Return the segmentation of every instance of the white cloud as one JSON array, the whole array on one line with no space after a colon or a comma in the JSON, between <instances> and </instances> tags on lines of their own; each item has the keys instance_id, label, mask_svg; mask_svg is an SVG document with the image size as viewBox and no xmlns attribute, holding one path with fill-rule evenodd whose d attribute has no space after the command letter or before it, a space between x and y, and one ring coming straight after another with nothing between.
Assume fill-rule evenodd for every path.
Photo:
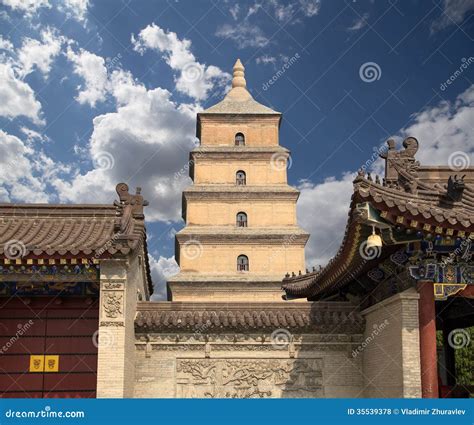
<instances>
[{"instance_id":1,"label":"white cloud","mask_svg":"<svg viewBox=\"0 0 474 425\"><path fill-rule=\"evenodd\" d=\"M355 32L358 31L368 25L368 21L369 15L370 14L366 13L356 18L352 24L347 30L351 32Z\"/></svg>"},{"instance_id":2,"label":"white cloud","mask_svg":"<svg viewBox=\"0 0 474 425\"><path fill-rule=\"evenodd\" d=\"M300 6L303 13L306 17L310 17L314 16L318 14L321 6L321 0L299 0Z\"/></svg>"},{"instance_id":3,"label":"white cloud","mask_svg":"<svg viewBox=\"0 0 474 425\"><path fill-rule=\"evenodd\" d=\"M65 13L67 17L75 19L80 22L85 22L86 20L87 11L89 4L89 0L61 0L58 5L58 9L64 13Z\"/></svg>"},{"instance_id":4,"label":"white cloud","mask_svg":"<svg viewBox=\"0 0 474 425\"><path fill-rule=\"evenodd\" d=\"M23 39L22 47L18 50L18 59L17 64L19 68L18 73L22 78L32 72L35 67L46 76L49 74L53 60L60 52L62 44L65 40L63 36L58 35L56 30L50 28L46 28L41 33L41 41L27 37Z\"/></svg>"},{"instance_id":5,"label":"white cloud","mask_svg":"<svg viewBox=\"0 0 474 425\"><path fill-rule=\"evenodd\" d=\"M153 284L154 284L154 292L152 296L152 301L165 300L167 299L167 294L166 283L169 278L179 272L179 267L176 262L173 255L168 258L161 256L157 259L150 255L149 256L149 260Z\"/></svg>"},{"instance_id":6,"label":"white cloud","mask_svg":"<svg viewBox=\"0 0 474 425\"><path fill-rule=\"evenodd\" d=\"M12 43L8 40L0 38L0 48L7 52L0 56L0 97L0 115L12 119L21 116L29 118L36 124L45 124L40 116L41 112L41 103L36 100L34 90L22 79L36 69L40 71L45 77L49 74L54 58L58 56L65 38L59 35L56 30L47 27L40 33L41 41L27 37L23 38L21 47L16 51Z\"/></svg>"},{"instance_id":7,"label":"white cloud","mask_svg":"<svg viewBox=\"0 0 474 425\"><path fill-rule=\"evenodd\" d=\"M239 15L240 9L240 7L238 3L235 3L229 10L229 11L232 16L234 20L237 20Z\"/></svg>"},{"instance_id":8,"label":"white cloud","mask_svg":"<svg viewBox=\"0 0 474 425\"><path fill-rule=\"evenodd\" d=\"M25 17L29 19L38 15L40 8L45 8L49 9L53 6L49 0L0 0L0 3L9 7L14 11L23 13ZM59 11L65 14L68 18L72 18L80 22L85 22L87 13L87 9L89 5L89 0L57 0L53 2Z\"/></svg>"},{"instance_id":9,"label":"white cloud","mask_svg":"<svg viewBox=\"0 0 474 425\"><path fill-rule=\"evenodd\" d=\"M314 184L308 181L303 182L297 187L301 192L297 205L298 224L311 234L310 238L306 247L306 262L308 266L323 265L334 255L341 243L348 215L350 200L353 191L352 187L353 175L347 172L341 179L330 178L319 184Z\"/></svg>"},{"instance_id":10,"label":"white cloud","mask_svg":"<svg viewBox=\"0 0 474 425\"><path fill-rule=\"evenodd\" d=\"M46 187L51 179L57 178L58 174L69 170L60 164L56 164L48 157L43 152L34 150L32 145L24 142L17 137L0 130L0 200L4 202L16 201L39 202L48 202L52 199L46 192Z\"/></svg>"},{"instance_id":11,"label":"white cloud","mask_svg":"<svg viewBox=\"0 0 474 425\"><path fill-rule=\"evenodd\" d=\"M95 107L97 103L105 100L108 88L108 82L107 69L103 58L81 48L79 52L75 52L71 47L69 47L66 54L68 59L74 64L74 72L84 80L84 86L80 85L78 87L79 92L76 98L77 101L82 104L86 103L93 107Z\"/></svg>"},{"instance_id":12,"label":"white cloud","mask_svg":"<svg viewBox=\"0 0 474 425\"><path fill-rule=\"evenodd\" d=\"M271 0L270 3L273 6L274 10L275 17L280 21L285 22L289 21L293 16L295 13L295 4L290 3L282 4L277 0Z\"/></svg>"},{"instance_id":13,"label":"white cloud","mask_svg":"<svg viewBox=\"0 0 474 425\"><path fill-rule=\"evenodd\" d=\"M129 73L122 71L114 71L111 77L111 93L117 105L117 111L97 116L93 121L94 128L90 141L89 154L96 164L96 168L84 174L77 174L70 183L57 179L55 185L62 200L77 202L109 202L114 196L115 185L121 181L127 182L132 190L137 186L141 186L143 195L151 202L146 211L147 220L175 221L180 220L182 190L191 183L184 168L187 163L189 152L193 147L196 107L192 105L178 105L171 100L171 93L166 90L159 88L148 90L141 84L135 81Z\"/></svg>"},{"instance_id":14,"label":"white cloud","mask_svg":"<svg viewBox=\"0 0 474 425\"><path fill-rule=\"evenodd\" d=\"M269 39L264 34L262 30L257 26L245 21L238 25L225 24L219 27L216 32L216 36L231 40L235 42L238 48L254 47L259 48L265 47L269 43Z\"/></svg>"},{"instance_id":15,"label":"white cloud","mask_svg":"<svg viewBox=\"0 0 474 425\"><path fill-rule=\"evenodd\" d=\"M431 27L431 31L433 32L444 29L452 25L458 25L462 23L466 15L474 9L474 0L444 0L443 9L440 17L433 22Z\"/></svg>"},{"instance_id":16,"label":"white cloud","mask_svg":"<svg viewBox=\"0 0 474 425\"><path fill-rule=\"evenodd\" d=\"M4 39L0 34L0 49L9 51L13 50L13 44L8 39Z\"/></svg>"},{"instance_id":17,"label":"white cloud","mask_svg":"<svg viewBox=\"0 0 474 425\"><path fill-rule=\"evenodd\" d=\"M267 13L273 13L276 19L282 22L287 22L297 15L300 10L305 17L311 17L316 15L319 13L321 2L320 0L298 0L292 1L268 0L265 2L258 1L249 7L248 11L245 17L245 20L263 10ZM234 14L232 8L230 11L233 16Z\"/></svg>"},{"instance_id":18,"label":"white cloud","mask_svg":"<svg viewBox=\"0 0 474 425\"><path fill-rule=\"evenodd\" d=\"M12 119L19 116L24 116L30 119L36 124L42 124L44 123L40 116L41 110L41 104L35 98L34 92L29 85L17 78L11 64L4 63L0 65L0 92L0 116Z\"/></svg>"},{"instance_id":19,"label":"white cloud","mask_svg":"<svg viewBox=\"0 0 474 425\"><path fill-rule=\"evenodd\" d=\"M51 5L48 0L1 0L1 3L5 5L10 7L12 10L22 12L28 17L35 15L39 9L44 7L51 8Z\"/></svg>"},{"instance_id":20,"label":"white cloud","mask_svg":"<svg viewBox=\"0 0 474 425\"><path fill-rule=\"evenodd\" d=\"M258 48L266 47L270 43L269 39L261 28L252 21L257 20L253 16L259 14L269 16L273 15L275 19L285 24L289 23L294 24L301 22L300 15L307 18L317 15L320 9L320 0L296 0L292 1L270 0L263 2L259 0L249 6L245 15L240 21L237 20L241 10L239 6L233 5L228 9L234 21L238 21L231 24L224 24L219 26L216 31L216 36L234 41L237 47L241 49L249 47Z\"/></svg>"},{"instance_id":21,"label":"white cloud","mask_svg":"<svg viewBox=\"0 0 474 425\"><path fill-rule=\"evenodd\" d=\"M42 134L38 132L27 127L21 127L20 129L21 133L25 135L26 137L26 142L30 144L36 142L34 141L44 142L48 142L51 140L50 139L46 134Z\"/></svg>"},{"instance_id":22,"label":"white cloud","mask_svg":"<svg viewBox=\"0 0 474 425\"><path fill-rule=\"evenodd\" d=\"M206 99L210 91L216 86L224 87L230 78L230 75L221 71L218 67L212 66L207 66L196 61L195 57L190 50L192 41L185 39L180 40L176 33L164 30L154 23L139 31L138 38L132 35L132 41L135 50L141 53L148 49L152 49L164 54L164 58L167 64L174 70L179 72L178 76L175 80L177 90L197 100L202 100Z\"/></svg>"},{"instance_id":23,"label":"white cloud","mask_svg":"<svg viewBox=\"0 0 474 425\"><path fill-rule=\"evenodd\" d=\"M473 140L474 128L474 84L459 95L454 102L443 101L433 107L427 108L413 115L411 124L399 131L401 137L413 136L417 138L420 144L420 148L417 157L421 164L430 165L447 165L450 154L456 151L463 151L470 156L472 165L474 165L474 144Z\"/></svg>"},{"instance_id":24,"label":"white cloud","mask_svg":"<svg viewBox=\"0 0 474 425\"><path fill-rule=\"evenodd\" d=\"M271 56L267 55L263 55L256 58L256 63L259 64L265 64L263 65L270 64L275 64L276 62L276 57Z\"/></svg>"}]
</instances>

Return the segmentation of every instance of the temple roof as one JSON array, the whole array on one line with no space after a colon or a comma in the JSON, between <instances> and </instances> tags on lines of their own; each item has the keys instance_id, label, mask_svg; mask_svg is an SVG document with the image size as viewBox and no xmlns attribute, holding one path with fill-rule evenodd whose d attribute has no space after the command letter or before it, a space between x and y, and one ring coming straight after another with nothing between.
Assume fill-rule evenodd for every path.
<instances>
[{"instance_id":1,"label":"temple roof","mask_svg":"<svg viewBox=\"0 0 474 425\"><path fill-rule=\"evenodd\" d=\"M148 303L144 302L138 304L135 325L137 332L165 332L188 331L194 334L200 326L205 326L206 332L216 332L232 330L250 331L284 329L298 331L311 330L316 332L333 334L351 332L362 333L364 321L354 305L347 302L289 303L246 303L214 302L210 303L196 302L164 302Z\"/></svg>"},{"instance_id":2,"label":"temple roof","mask_svg":"<svg viewBox=\"0 0 474 425\"><path fill-rule=\"evenodd\" d=\"M280 113L269 108L255 101L247 89L244 71L245 69L239 58L237 60L233 69L232 89L230 90L222 101L198 114L198 116L209 114L259 114L280 115Z\"/></svg>"},{"instance_id":3,"label":"temple roof","mask_svg":"<svg viewBox=\"0 0 474 425\"><path fill-rule=\"evenodd\" d=\"M140 194L139 187L135 195L128 194L128 185L121 183L116 188L120 199L112 205L105 205L25 204L0 204L0 255L9 258L43 256L73 256L84 255L85 257L106 258L113 256L124 256L141 246L146 250L146 238L144 222L143 207L148 204Z\"/></svg>"},{"instance_id":4,"label":"temple roof","mask_svg":"<svg viewBox=\"0 0 474 425\"><path fill-rule=\"evenodd\" d=\"M392 253L396 247L420 237L428 236L432 238L441 237L462 239L474 236L474 167L466 168L456 171L448 167L422 167L414 157L418 148L418 141L410 136L404 142L404 151L396 151L392 140L388 140L388 150L380 156L386 160L385 176L383 180L361 171L354 181L354 190L349 209L349 215L343 240L337 253L324 268L310 272L287 275L282 286L288 298L311 298L333 293L343 286L371 268L379 261ZM372 253L364 251L364 243L371 232L372 225L378 228L384 242L379 252Z\"/></svg>"}]
</instances>

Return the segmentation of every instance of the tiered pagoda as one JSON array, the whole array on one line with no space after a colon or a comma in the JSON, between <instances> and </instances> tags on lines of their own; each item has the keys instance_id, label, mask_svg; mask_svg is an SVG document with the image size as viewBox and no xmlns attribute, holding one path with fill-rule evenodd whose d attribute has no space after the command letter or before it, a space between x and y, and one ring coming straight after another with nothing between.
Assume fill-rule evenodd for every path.
<instances>
[{"instance_id":1,"label":"tiered pagoda","mask_svg":"<svg viewBox=\"0 0 474 425\"><path fill-rule=\"evenodd\" d=\"M183 192L183 217L187 226L176 235L176 256L181 272L169 280L169 297L175 301L281 301L281 280L287 270L305 268L304 248L309 235L298 227L296 217L296 202L300 192L287 185L287 165L289 151L279 145L279 130L281 114L255 101L247 89L243 65L238 59L233 70L232 88L221 102L198 114L197 123L197 136L201 144L190 153L190 176L195 184Z\"/></svg>"}]
</instances>

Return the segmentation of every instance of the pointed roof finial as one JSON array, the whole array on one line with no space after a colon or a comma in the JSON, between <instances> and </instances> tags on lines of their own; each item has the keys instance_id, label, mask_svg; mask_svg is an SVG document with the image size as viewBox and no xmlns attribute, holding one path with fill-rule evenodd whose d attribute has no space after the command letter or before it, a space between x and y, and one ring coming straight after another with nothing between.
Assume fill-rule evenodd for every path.
<instances>
[{"instance_id":1,"label":"pointed roof finial","mask_svg":"<svg viewBox=\"0 0 474 425\"><path fill-rule=\"evenodd\" d=\"M245 69L240 59L237 59L234 65L233 69L232 88L228 92L222 101L199 113L200 116L207 114L256 114L260 115L262 114L281 115L281 114L255 101L247 89L245 77Z\"/></svg>"},{"instance_id":2,"label":"pointed roof finial","mask_svg":"<svg viewBox=\"0 0 474 425\"><path fill-rule=\"evenodd\" d=\"M246 88L245 72L244 74L245 69L240 59L237 59L237 60L233 68L233 75L232 86L233 88L238 87Z\"/></svg>"}]
</instances>

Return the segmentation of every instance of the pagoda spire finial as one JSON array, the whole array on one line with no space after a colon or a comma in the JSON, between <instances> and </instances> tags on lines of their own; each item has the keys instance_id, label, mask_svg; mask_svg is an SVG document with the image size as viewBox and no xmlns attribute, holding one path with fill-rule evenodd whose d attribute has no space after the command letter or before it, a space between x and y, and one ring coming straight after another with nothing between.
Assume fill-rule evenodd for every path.
<instances>
[{"instance_id":1,"label":"pagoda spire finial","mask_svg":"<svg viewBox=\"0 0 474 425\"><path fill-rule=\"evenodd\" d=\"M234 88L239 87L246 88L245 72L245 68L239 58L237 60L233 68L233 72L232 87Z\"/></svg>"}]
</instances>

